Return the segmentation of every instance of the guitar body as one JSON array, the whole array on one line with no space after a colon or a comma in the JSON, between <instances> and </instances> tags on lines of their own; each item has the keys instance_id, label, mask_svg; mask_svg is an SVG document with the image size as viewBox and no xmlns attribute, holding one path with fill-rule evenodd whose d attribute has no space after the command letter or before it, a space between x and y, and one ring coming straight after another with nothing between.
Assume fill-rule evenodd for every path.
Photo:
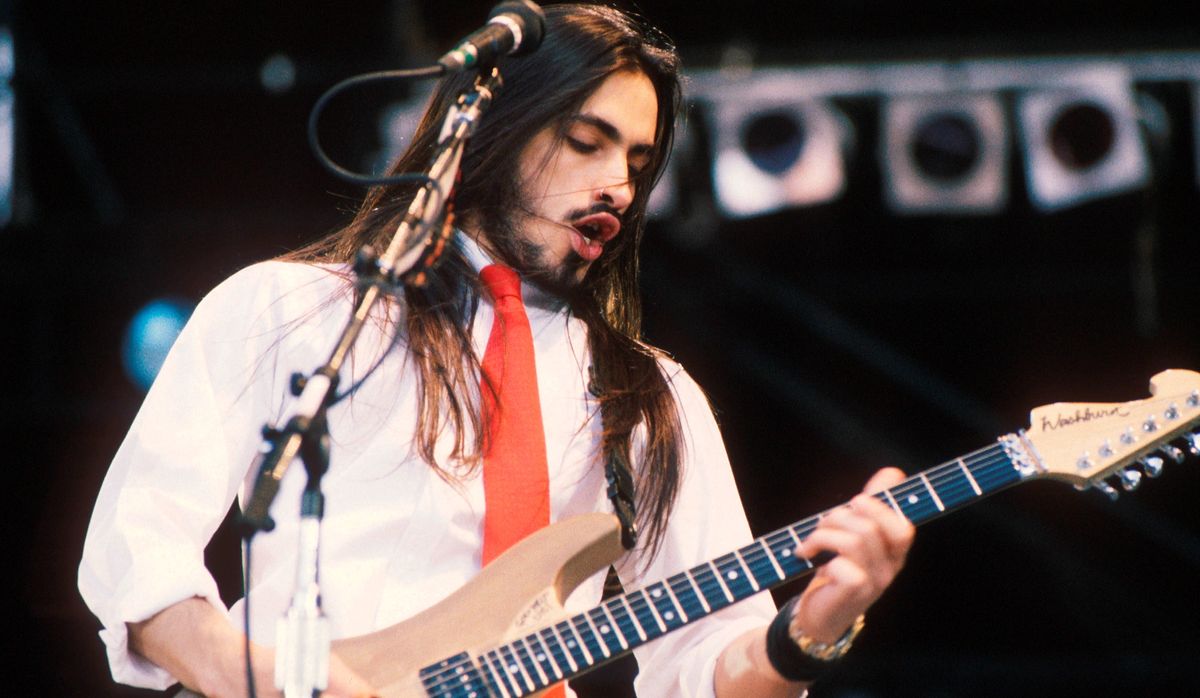
<instances>
[{"instance_id":1,"label":"guitar body","mask_svg":"<svg viewBox=\"0 0 1200 698\"><path fill-rule=\"evenodd\" d=\"M333 651L377 689L380 698L422 698L427 696L418 679L420 669L461 652L481 652L505 641L560 620L564 615L563 602L584 580L614 562L622 553L619 521L611 514L595 513L574 517L534 533L495 559L480 575L436 605L403 622L369 634L333 641Z\"/></svg>"}]
</instances>

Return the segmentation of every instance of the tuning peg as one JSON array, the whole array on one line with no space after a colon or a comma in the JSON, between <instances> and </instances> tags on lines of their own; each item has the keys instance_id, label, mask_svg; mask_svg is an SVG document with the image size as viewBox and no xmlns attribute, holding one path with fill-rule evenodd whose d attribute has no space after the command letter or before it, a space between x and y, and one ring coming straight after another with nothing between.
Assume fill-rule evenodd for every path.
<instances>
[{"instance_id":1,"label":"tuning peg","mask_svg":"<svg viewBox=\"0 0 1200 698\"><path fill-rule=\"evenodd\" d=\"M1162 473L1164 462L1162 458L1155 456L1147 456L1139 459L1139 461L1148 476L1152 478L1156 478Z\"/></svg>"},{"instance_id":2,"label":"tuning peg","mask_svg":"<svg viewBox=\"0 0 1200 698\"><path fill-rule=\"evenodd\" d=\"M1141 483L1142 477L1142 472L1133 467L1129 467L1119 471L1119 476L1123 489L1128 492L1136 490Z\"/></svg>"},{"instance_id":3,"label":"tuning peg","mask_svg":"<svg viewBox=\"0 0 1200 698\"><path fill-rule=\"evenodd\" d=\"M1164 413L1164 417L1168 420L1173 420L1177 419L1180 415L1177 403L1171 403Z\"/></svg>"},{"instance_id":4,"label":"tuning peg","mask_svg":"<svg viewBox=\"0 0 1200 698\"><path fill-rule=\"evenodd\" d=\"M1187 404L1191 407L1195 407L1200 406L1200 389L1192 391L1189 396L1187 400Z\"/></svg>"},{"instance_id":5,"label":"tuning peg","mask_svg":"<svg viewBox=\"0 0 1200 698\"><path fill-rule=\"evenodd\" d=\"M1188 444L1188 451L1194 455L1200 455L1200 433L1193 433L1187 435L1184 437Z\"/></svg>"},{"instance_id":6,"label":"tuning peg","mask_svg":"<svg viewBox=\"0 0 1200 698\"><path fill-rule=\"evenodd\" d=\"M1105 439L1105 440L1099 449L1099 455L1104 458L1108 458L1115 454L1109 439Z\"/></svg>"},{"instance_id":7,"label":"tuning peg","mask_svg":"<svg viewBox=\"0 0 1200 698\"><path fill-rule=\"evenodd\" d=\"M1172 445L1168 444L1160 447L1160 451L1164 453L1177 463L1182 463L1184 460L1184 454L1182 450Z\"/></svg>"},{"instance_id":8,"label":"tuning peg","mask_svg":"<svg viewBox=\"0 0 1200 698\"><path fill-rule=\"evenodd\" d=\"M1102 480L1097 480L1092 483L1092 486L1108 497L1112 501L1117 501L1119 497L1118 491L1106 482Z\"/></svg>"},{"instance_id":9,"label":"tuning peg","mask_svg":"<svg viewBox=\"0 0 1200 698\"><path fill-rule=\"evenodd\" d=\"M1159 427L1156 419L1154 415L1150 415L1145 421L1142 426L1143 430L1148 433L1156 431Z\"/></svg>"},{"instance_id":10,"label":"tuning peg","mask_svg":"<svg viewBox=\"0 0 1200 698\"><path fill-rule=\"evenodd\" d=\"M1120 437L1121 443L1125 445L1131 445L1136 442L1137 438L1135 435L1132 427L1127 427Z\"/></svg>"}]
</instances>

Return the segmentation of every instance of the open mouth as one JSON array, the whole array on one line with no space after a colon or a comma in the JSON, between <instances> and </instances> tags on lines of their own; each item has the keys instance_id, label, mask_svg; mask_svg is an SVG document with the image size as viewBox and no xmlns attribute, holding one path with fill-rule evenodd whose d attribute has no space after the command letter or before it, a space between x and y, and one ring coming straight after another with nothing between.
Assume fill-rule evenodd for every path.
<instances>
[{"instance_id":1,"label":"open mouth","mask_svg":"<svg viewBox=\"0 0 1200 698\"><path fill-rule=\"evenodd\" d=\"M573 221L572 226L584 236L590 240L605 243L612 239L619 233L621 225L619 219L614 214L607 212L599 212L582 217Z\"/></svg>"},{"instance_id":2,"label":"open mouth","mask_svg":"<svg viewBox=\"0 0 1200 698\"><path fill-rule=\"evenodd\" d=\"M604 244L613 239L619 233L621 225L619 218L614 214L607 212L598 212L573 220L571 226L579 235L572 237L573 246L576 252L587 261L593 261L598 258L603 251Z\"/></svg>"}]
</instances>

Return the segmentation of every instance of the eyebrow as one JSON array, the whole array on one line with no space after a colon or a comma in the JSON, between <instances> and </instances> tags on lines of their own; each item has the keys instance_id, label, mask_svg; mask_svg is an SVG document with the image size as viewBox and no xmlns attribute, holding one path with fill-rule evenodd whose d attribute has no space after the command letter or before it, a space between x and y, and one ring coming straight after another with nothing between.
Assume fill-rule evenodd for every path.
<instances>
[{"instance_id":1,"label":"eyebrow","mask_svg":"<svg viewBox=\"0 0 1200 698\"><path fill-rule=\"evenodd\" d=\"M624 144L625 140L619 130L610 122L605 119L591 114L577 114L569 119L570 123L581 122L594 127L598 130L608 139L618 145ZM654 144L640 143L630 147L631 152L640 155L652 152L654 148Z\"/></svg>"}]
</instances>

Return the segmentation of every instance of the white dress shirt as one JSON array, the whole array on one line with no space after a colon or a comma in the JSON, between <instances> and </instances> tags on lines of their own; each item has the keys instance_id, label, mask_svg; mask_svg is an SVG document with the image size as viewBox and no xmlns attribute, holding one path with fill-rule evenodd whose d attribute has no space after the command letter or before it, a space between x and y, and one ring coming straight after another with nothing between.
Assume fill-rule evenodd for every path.
<instances>
[{"instance_id":1,"label":"white dress shirt","mask_svg":"<svg viewBox=\"0 0 1200 698\"><path fill-rule=\"evenodd\" d=\"M269 261L239 271L205 296L176 342L110 467L93 512L79 572L80 593L100 620L114 680L161 690L176 681L168 673L128 650L126 623L141 621L190 596L205 598L241 628L241 600L227 612L203 559L203 550L233 501L247 498L257 475L248 468L261 444L260 427L285 416L292 371L310 372L324 363L351 310L343 268ZM320 546L322 602L335 638L359 635L400 622L439 601L479 573L484 499L479 473L448 483L413 452L417 380L402 343L392 351L388 324L380 313L368 323L342 375L344 389L382 357L380 366L353 397L330 408L331 466L321 485L327 499ZM751 537L717 426L704 394L677 364L662 361L677 399L685 440L682 483L660 553L648 563L627 555L616 565L623 584L631 590L746 545ZM599 452L599 405L587 394L588 353L584 323L564 311L542 309L530 303L528 310L533 336L549 468L552 523L585 512L610 511ZM636 685L639 696L711 696L715 660L726 644L750 628L767 624L775 611L769 595L761 594L635 650L641 668ZM275 623L287 607L295 580L299 505L306 475L299 461L286 473L271 512L278 527L255 538L252 563L250 636L258 643L273 644ZM605 575L600 571L570 597L566 609L577 613L599 602ZM493 309L486 298L480 302L470 333L481 357L493 322ZM463 245L476 268L488 261L468 239ZM441 440L439 456L449 452L449 439Z\"/></svg>"}]
</instances>

